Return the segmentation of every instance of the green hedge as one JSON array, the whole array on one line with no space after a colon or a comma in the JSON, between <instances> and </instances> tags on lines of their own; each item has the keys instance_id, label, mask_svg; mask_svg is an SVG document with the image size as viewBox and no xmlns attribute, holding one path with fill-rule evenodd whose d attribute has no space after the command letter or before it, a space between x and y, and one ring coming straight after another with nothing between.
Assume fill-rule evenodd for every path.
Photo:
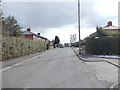
<instances>
[{"instance_id":1,"label":"green hedge","mask_svg":"<svg viewBox=\"0 0 120 90\"><path fill-rule=\"evenodd\" d=\"M12 37L7 37L9 38L4 37L2 40L2 60L5 60L15 58L22 56L23 56L35 53L44 51L45 49L46 51L46 46L45 42L38 41L30 40L24 38Z\"/></svg>"},{"instance_id":2,"label":"green hedge","mask_svg":"<svg viewBox=\"0 0 120 90\"><path fill-rule=\"evenodd\" d=\"M100 55L100 54L103 55L120 55L120 35L119 37L117 36L115 37L105 37L95 38L91 38L87 39L86 44L86 50L88 53Z\"/></svg>"}]
</instances>

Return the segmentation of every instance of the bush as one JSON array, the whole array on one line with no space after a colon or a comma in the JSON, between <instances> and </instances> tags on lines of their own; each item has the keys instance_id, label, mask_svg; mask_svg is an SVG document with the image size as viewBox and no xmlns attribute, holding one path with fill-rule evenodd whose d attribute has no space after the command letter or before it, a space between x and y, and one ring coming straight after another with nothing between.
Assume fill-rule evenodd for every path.
<instances>
[{"instance_id":1,"label":"bush","mask_svg":"<svg viewBox=\"0 0 120 90\"><path fill-rule=\"evenodd\" d=\"M15 58L22 56L23 56L39 52L46 50L46 43L42 41L38 41L30 40L24 38L18 37L20 38L16 37L4 37L2 40L2 60L5 60Z\"/></svg>"},{"instance_id":2,"label":"bush","mask_svg":"<svg viewBox=\"0 0 120 90\"><path fill-rule=\"evenodd\" d=\"M120 37L116 36L117 37L105 37L95 38L91 38L87 39L86 44L86 50L88 53L100 55L100 54L103 55L115 55L113 54L118 55L120 55Z\"/></svg>"}]
</instances>

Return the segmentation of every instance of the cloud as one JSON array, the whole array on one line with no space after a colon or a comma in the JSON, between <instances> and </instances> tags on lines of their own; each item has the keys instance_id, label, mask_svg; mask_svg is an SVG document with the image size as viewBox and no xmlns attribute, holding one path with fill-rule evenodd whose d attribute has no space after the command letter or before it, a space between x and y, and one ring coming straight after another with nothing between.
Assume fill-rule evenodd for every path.
<instances>
[{"instance_id":1,"label":"cloud","mask_svg":"<svg viewBox=\"0 0 120 90\"><path fill-rule=\"evenodd\" d=\"M10 15L8 14L13 14L19 21L21 25L25 28L29 26L34 27L32 28L39 27L58 27L69 24L77 23L77 2L59 2L55 1L57 2L10 2L4 2L3 5L3 9L5 14ZM92 28L96 26L97 25L105 25L103 24L110 20L114 20L116 19L118 14L117 15L118 7L118 0L114 1L116 0L107 1L109 0L90 0L92 1L86 0L81 0L81 13L81 27L87 27Z\"/></svg>"},{"instance_id":2,"label":"cloud","mask_svg":"<svg viewBox=\"0 0 120 90\"><path fill-rule=\"evenodd\" d=\"M96 26L97 25L101 25L101 26L105 25L107 21L112 20L114 23L115 21L115 25L117 23L118 15L118 0L114 1L116 0L110 0L112 1L106 0L98 0L96 1L92 0L91 2L88 0L85 1L87 2L82 2L81 5L81 22L82 24L81 23L82 27L84 27L86 22L86 27L88 27L92 28Z\"/></svg>"},{"instance_id":3,"label":"cloud","mask_svg":"<svg viewBox=\"0 0 120 90\"><path fill-rule=\"evenodd\" d=\"M49 39L50 40L56 39L55 38L56 34L60 39L61 43L69 42L68 43L70 42L70 35L77 34L77 42L79 39L78 28L77 24L72 24L70 25L65 25L61 27L57 28L44 28L43 30L47 31L43 33L41 33L41 36L43 36ZM80 32L81 39L83 39L92 33L96 31L96 28L86 28L88 27L84 28L86 27L80 29L81 34ZM34 31L39 32L39 29L34 29L36 30L32 29Z\"/></svg>"},{"instance_id":4,"label":"cloud","mask_svg":"<svg viewBox=\"0 0 120 90\"><path fill-rule=\"evenodd\" d=\"M100 2L98 3L100 4L96 4L95 7L96 11L97 11L101 12L99 13L105 16L108 16L106 15L111 16L118 16L118 1L120 0L114 0L108 1L110 0L105 0Z\"/></svg>"},{"instance_id":5,"label":"cloud","mask_svg":"<svg viewBox=\"0 0 120 90\"><path fill-rule=\"evenodd\" d=\"M24 31L27 27L31 27L32 31L36 33L41 33L42 36L46 37L51 40L54 39L55 35L58 35L62 43L65 42L69 42L70 40L70 35L73 34L77 34L77 38L78 36L78 28L77 23L78 19L77 14L77 0L74 1L76 2L65 2L62 0L64 2L50 2L46 2L38 1L30 2L34 0L29 1L25 0L26 2L4 2L2 6L3 6L4 15L10 15L8 14L14 15L23 28ZM120 0L80 0L80 7L81 13L80 11L81 17L81 37L82 39L94 32L96 31L95 27L98 25L101 26L105 26L108 21L110 20L114 23L112 24L117 26L118 20L118 1ZM53 1L55 0L51 0Z\"/></svg>"},{"instance_id":6,"label":"cloud","mask_svg":"<svg viewBox=\"0 0 120 90\"><path fill-rule=\"evenodd\" d=\"M77 0L3 0L3 2L77 2Z\"/></svg>"},{"instance_id":7,"label":"cloud","mask_svg":"<svg viewBox=\"0 0 120 90\"><path fill-rule=\"evenodd\" d=\"M56 34L60 39L61 43L70 42L70 35L73 34L77 34L78 32L77 25L76 24L72 24L70 25L65 25L61 27L57 28L46 28L46 31L48 32L41 34L41 35L46 37L51 40L55 39Z\"/></svg>"},{"instance_id":8,"label":"cloud","mask_svg":"<svg viewBox=\"0 0 120 90\"><path fill-rule=\"evenodd\" d=\"M71 3L63 2L65 3L60 2L62 3L52 2L54 3L48 2L32 2L34 3L28 2L18 2L20 3L16 2L6 2L8 3L3 3L3 9L4 13L8 15L8 14L12 14L16 16L16 18L20 21L23 26L24 27L28 26L35 27L39 27L37 26L44 27L59 27L63 25L74 23L76 23L77 19L77 12L76 7L77 9L76 3ZM25 23L27 24L24 24Z\"/></svg>"}]
</instances>

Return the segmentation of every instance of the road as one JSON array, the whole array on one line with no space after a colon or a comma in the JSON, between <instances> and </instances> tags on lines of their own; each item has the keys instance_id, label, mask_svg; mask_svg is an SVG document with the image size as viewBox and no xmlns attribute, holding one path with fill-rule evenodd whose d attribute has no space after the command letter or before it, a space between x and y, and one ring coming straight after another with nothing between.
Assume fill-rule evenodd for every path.
<instances>
[{"instance_id":1,"label":"road","mask_svg":"<svg viewBox=\"0 0 120 90\"><path fill-rule=\"evenodd\" d=\"M5 88L102 88L100 87L104 88L107 87L98 80L97 79L95 75L91 70L86 63L80 60L79 59L75 54L71 48L56 48L58 49L49 50L37 58L29 59L26 61L15 65L10 68L7 69L2 72L2 87Z\"/></svg>"}]
</instances>

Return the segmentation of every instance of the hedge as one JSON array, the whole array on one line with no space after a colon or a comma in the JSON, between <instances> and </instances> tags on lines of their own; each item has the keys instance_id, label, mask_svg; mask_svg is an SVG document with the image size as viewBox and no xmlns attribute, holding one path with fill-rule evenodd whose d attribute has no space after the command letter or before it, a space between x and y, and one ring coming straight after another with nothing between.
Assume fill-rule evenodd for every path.
<instances>
[{"instance_id":1,"label":"hedge","mask_svg":"<svg viewBox=\"0 0 120 90\"><path fill-rule=\"evenodd\" d=\"M95 37L87 39L86 44L86 52L93 54L100 55L100 54L103 55L120 55L120 36L116 36L112 37L109 36L105 37L93 38Z\"/></svg>"},{"instance_id":2,"label":"hedge","mask_svg":"<svg viewBox=\"0 0 120 90\"><path fill-rule=\"evenodd\" d=\"M1 52L2 56L2 61L10 59L19 57L35 53L44 51L45 49L46 51L46 43L42 41L29 40L24 38L18 37L20 38L16 37L4 37L2 40L2 54Z\"/></svg>"}]
</instances>

